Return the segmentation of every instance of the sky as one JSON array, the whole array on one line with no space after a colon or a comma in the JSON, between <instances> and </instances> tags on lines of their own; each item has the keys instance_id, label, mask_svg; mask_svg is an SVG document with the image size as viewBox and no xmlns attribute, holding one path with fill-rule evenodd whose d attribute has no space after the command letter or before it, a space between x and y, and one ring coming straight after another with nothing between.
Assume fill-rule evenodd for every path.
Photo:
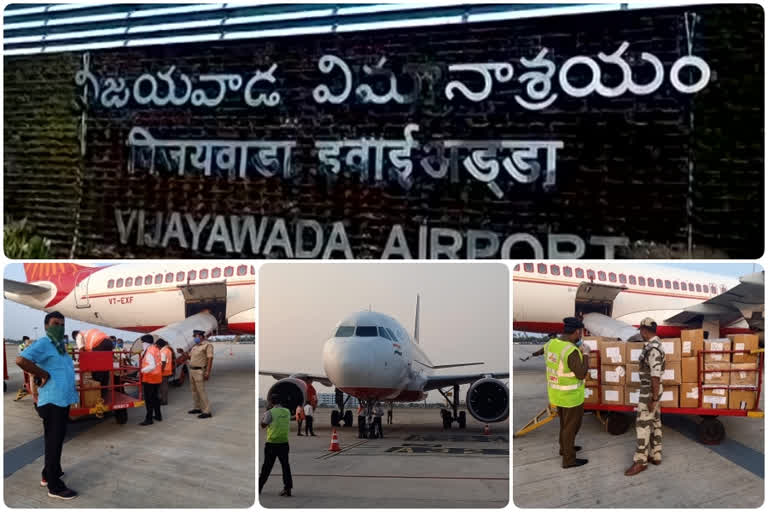
<instances>
[{"instance_id":1,"label":"sky","mask_svg":"<svg viewBox=\"0 0 768 512\"><path fill-rule=\"evenodd\" d=\"M337 323L350 314L369 308L396 318L409 333L413 334L416 294L420 293L420 345L435 365L479 361L486 362L483 366L438 370L439 374L463 373L486 370L508 371L509 351L509 277L506 267L496 263L474 264L408 263L386 264L373 263L318 264L285 263L264 265L259 273L259 370L323 373L321 356L324 341L331 337ZM271 377L259 377L259 396L263 397L275 380ZM330 388L315 383L318 392L331 392ZM435 401L440 396L434 391L428 400ZM467 387L462 387L462 398Z\"/></svg>"}]
</instances>

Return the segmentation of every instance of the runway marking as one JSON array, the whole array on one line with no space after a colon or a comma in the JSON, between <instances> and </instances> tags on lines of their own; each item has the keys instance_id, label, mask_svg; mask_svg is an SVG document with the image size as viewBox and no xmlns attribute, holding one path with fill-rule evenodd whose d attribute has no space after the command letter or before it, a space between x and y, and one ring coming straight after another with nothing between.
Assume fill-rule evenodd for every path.
<instances>
[{"instance_id":1,"label":"runway marking","mask_svg":"<svg viewBox=\"0 0 768 512\"><path fill-rule=\"evenodd\" d=\"M480 448L476 449L468 448L437 448L421 446L398 446L385 450L389 453L408 454L446 454L469 455L509 455L509 449L492 449Z\"/></svg>"},{"instance_id":2,"label":"runway marking","mask_svg":"<svg viewBox=\"0 0 768 512\"><path fill-rule=\"evenodd\" d=\"M489 480L498 481L509 480L509 476L505 477L499 477L495 476L491 477L487 476L440 476L420 475L416 476L394 475L360 475L338 474L302 474L292 473L292 476L303 477L319 477L326 478L330 477L339 478L370 478L393 479L426 479L449 480Z\"/></svg>"},{"instance_id":3,"label":"runway marking","mask_svg":"<svg viewBox=\"0 0 768 512\"><path fill-rule=\"evenodd\" d=\"M762 479L764 479L764 454L739 442L726 437L724 441L719 445L702 445L728 460L736 464ZM696 430L696 423L687 418L680 416L668 415L663 418L663 424L671 427L680 433L699 444L698 437Z\"/></svg>"},{"instance_id":4,"label":"runway marking","mask_svg":"<svg viewBox=\"0 0 768 512\"><path fill-rule=\"evenodd\" d=\"M44 455L45 450L44 441L44 437L41 436L23 444L4 452L4 478L7 478L20 469ZM68 423L65 443L69 441L79 434L104 421L104 419L91 418Z\"/></svg>"},{"instance_id":5,"label":"runway marking","mask_svg":"<svg viewBox=\"0 0 768 512\"><path fill-rule=\"evenodd\" d=\"M459 434L451 434L439 435L429 434L425 435L419 434L414 434L405 438L404 441L438 442L502 442L507 443L509 440L507 436L499 435L477 435L467 434L463 435Z\"/></svg>"}]
</instances>

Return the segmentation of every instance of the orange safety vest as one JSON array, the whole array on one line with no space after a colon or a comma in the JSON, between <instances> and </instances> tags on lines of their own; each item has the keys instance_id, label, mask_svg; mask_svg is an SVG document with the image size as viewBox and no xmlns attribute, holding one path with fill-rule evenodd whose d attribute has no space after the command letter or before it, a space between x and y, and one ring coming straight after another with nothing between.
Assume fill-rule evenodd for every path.
<instances>
[{"instance_id":1,"label":"orange safety vest","mask_svg":"<svg viewBox=\"0 0 768 512\"><path fill-rule=\"evenodd\" d=\"M167 362L166 367L162 372L163 377L167 376L171 376L173 373L173 353L169 346L166 345L160 352L162 353L166 353Z\"/></svg>"},{"instance_id":2,"label":"orange safety vest","mask_svg":"<svg viewBox=\"0 0 768 512\"><path fill-rule=\"evenodd\" d=\"M303 407L299 405L297 407L295 416L297 421L303 421L305 418Z\"/></svg>"},{"instance_id":3,"label":"orange safety vest","mask_svg":"<svg viewBox=\"0 0 768 512\"><path fill-rule=\"evenodd\" d=\"M89 351L93 351L102 341L108 337L106 334L96 329L90 329L85 331L82 335L84 340L84 350Z\"/></svg>"},{"instance_id":4,"label":"orange safety vest","mask_svg":"<svg viewBox=\"0 0 768 512\"><path fill-rule=\"evenodd\" d=\"M156 364L154 369L152 371L145 373L141 373L141 381L147 383L154 384L158 384L162 382L162 372L160 360L160 350L153 344L146 350L144 355L142 358L141 366L142 370L148 366L149 366L146 355L151 354L154 359Z\"/></svg>"}]
</instances>

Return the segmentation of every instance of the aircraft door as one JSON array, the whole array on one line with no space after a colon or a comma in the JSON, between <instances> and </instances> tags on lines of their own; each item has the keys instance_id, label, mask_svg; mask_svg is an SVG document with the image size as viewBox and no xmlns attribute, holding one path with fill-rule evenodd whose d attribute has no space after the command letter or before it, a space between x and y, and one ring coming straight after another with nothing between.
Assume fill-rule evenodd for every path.
<instances>
[{"instance_id":1,"label":"aircraft door","mask_svg":"<svg viewBox=\"0 0 768 512\"><path fill-rule=\"evenodd\" d=\"M74 291L75 295L75 305L77 309L85 309L91 307L90 300L88 293L88 288L91 277L91 272L87 273L80 271L76 277L78 283L76 286Z\"/></svg>"},{"instance_id":2,"label":"aircraft door","mask_svg":"<svg viewBox=\"0 0 768 512\"><path fill-rule=\"evenodd\" d=\"M613 307L613 303L616 297L625 287L583 282L579 286L577 290L575 302L575 315L581 319L586 313L599 313L611 317Z\"/></svg>"},{"instance_id":3,"label":"aircraft door","mask_svg":"<svg viewBox=\"0 0 768 512\"><path fill-rule=\"evenodd\" d=\"M225 280L220 282L191 285L182 285L179 287L185 299L185 319L203 311L208 311L217 321L219 330L225 328L227 324L226 306L227 294L227 289Z\"/></svg>"}]
</instances>

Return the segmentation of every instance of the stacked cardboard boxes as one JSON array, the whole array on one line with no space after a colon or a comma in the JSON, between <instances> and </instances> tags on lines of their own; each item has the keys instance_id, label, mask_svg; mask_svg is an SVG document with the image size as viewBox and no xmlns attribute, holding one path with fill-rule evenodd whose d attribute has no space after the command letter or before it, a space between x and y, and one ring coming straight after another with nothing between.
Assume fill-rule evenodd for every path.
<instances>
[{"instance_id":1,"label":"stacked cardboard boxes","mask_svg":"<svg viewBox=\"0 0 768 512\"><path fill-rule=\"evenodd\" d=\"M756 388L758 381L758 355L749 353L733 353L731 359L730 385L728 405L729 409L743 409L750 410L756 408L757 394ZM751 334L728 335L732 350L737 351L743 350L750 351L758 349L759 345L758 336ZM753 389L739 389L748 387Z\"/></svg>"},{"instance_id":2,"label":"stacked cardboard boxes","mask_svg":"<svg viewBox=\"0 0 768 512\"><path fill-rule=\"evenodd\" d=\"M598 338L598 349L600 353L602 388L601 404L624 405L625 401L626 370L627 360L627 343L619 340L606 338Z\"/></svg>"},{"instance_id":3,"label":"stacked cardboard boxes","mask_svg":"<svg viewBox=\"0 0 768 512\"><path fill-rule=\"evenodd\" d=\"M665 353L665 369L662 379L663 388L662 401L662 407L678 407L681 381L682 377L681 372L681 340L677 338L662 339L662 346ZM638 362L644 343L627 343L628 363L626 367L626 382L625 401L627 405L637 405L638 401L640 383L640 368Z\"/></svg>"}]
</instances>

